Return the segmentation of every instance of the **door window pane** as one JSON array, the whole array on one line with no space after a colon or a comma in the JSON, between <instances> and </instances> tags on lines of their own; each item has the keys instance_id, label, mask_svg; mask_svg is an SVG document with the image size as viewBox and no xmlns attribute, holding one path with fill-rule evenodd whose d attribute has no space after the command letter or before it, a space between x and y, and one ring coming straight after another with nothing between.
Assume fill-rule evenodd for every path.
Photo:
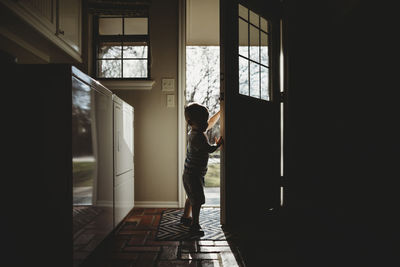
<instances>
[{"instance_id":1,"label":"door window pane","mask_svg":"<svg viewBox=\"0 0 400 267\"><path fill-rule=\"evenodd\" d=\"M123 63L123 77L128 78L132 77L139 78L146 78L147 76L147 60L124 60Z\"/></svg>"},{"instance_id":2,"label":"door window pane","mask_svg":"<svg viewBox=\"0 0 400 267\"><path fill-rule=\"evenodd\" d=\"M249 73L249 62L248 60L241 57L239 57L239 93L245 95L249 95L249 81L248 77Z\"/></svg>"},{"instance_id":3,"label":"door window pane","mask_svg":"<svg viewBox=\"0 0 400 267\"><path fill-rule=\"evenodd\" d=\"M241 19L239 19L239 54L243 56L248 58L248 37L249 39L248 32L248 23L244 21Z\"/></svg>"},{"instance_id":4,"label":"door window pane","mask_svg":"<svg viewBox=\"0 0 400 267\"><path fill-rule=\"evenodd\" d=\"M260 98L260 65L252 62L250 62L250 96L258 98Z\"/></svg>"},{"instance_id":5,"label":"door window pane","mask_svg":"<svg viewBox=\"0 0 400 267\"><path fill-rule=\"evenodd\" d=\"M262 32L261 33L261 46L260 50L261 54L261 64L268 66L269 66L268 46L268 35Z\"/></svg>"},{"instance_id":6,"label":"door window pane","mask_svg":"<svg viewBox=\"0 0 400 267\"><path fill-rule=\"evenodd\" d=\"M122 19L123 18L99 18L99 34L102 35L121 35L123 34Z\"/></svg>"},{"instance_id":7,"label":"door window pane","mask_svg":"<svg viewBox=\"0 0 400 267\"><path fill-rule=\"evenodd\" d=\"M239 16L245 19L246 20L248 20L248 9L243 6L239 4Z\"/></svg>"},{"instance_id":8,"label":"door window pane","mask_svg":"<svg viewBox=\"0 0 400 267\"><path fill-rule=\"evenodd\" d=\"M260 20L260 27L263 31L268 32L268 24L267 20L261 17Z\"/></svg>"},{"instance_id":9,"label":"door window pane","mask_svg":"<svg viewBox=\"0 0 400 267\"><path fill-rule=\"evenodd\" d=\"M259 44L260 46L259 39L259 33L260 31L256 28L254 26L250 25L250 59L251 59L257 62L260 62L259 55L259 48L260 50Z\"/></svg>"},{"instance_id":10,"label":"door window pane","mask_svg":"<svg viewBox=\"0 0 400 267\"><path fill-rule=\"evenodd\" d=\"M120 78L121 76L121 60L98 60L98 77L103 78L103 77L112 78Z\"/></svg>"},{"instance_id":11,"label":"door window pane","mask_svg":"<svg viewBox=\"0 0 400 267\"><path fill-rule=\"evenodd\" d=\"M250 10L250 22L254 25L258 27L259 27L259 15L255 13Z\"/></svg>"},{"instance_id":12,"label":"door window pane","mask_svg":"<svg viewBox=\"0 0 400 267\"><path fill-rule=\"evenodd\" d=\"M147 35L148 33L148 18L125 18L124 21L124 34L127 35Z\"/></svg>"},{"instance_id":13,"label":"door window pane","mask_svg":"<svg viewBox=\"0 0 400 267\"><path fill-rule=\"evenodd\" d=\"M269 73L268 68L261 66L261 99L268 100L269 100Z\"/></svg>"}]
</instances>

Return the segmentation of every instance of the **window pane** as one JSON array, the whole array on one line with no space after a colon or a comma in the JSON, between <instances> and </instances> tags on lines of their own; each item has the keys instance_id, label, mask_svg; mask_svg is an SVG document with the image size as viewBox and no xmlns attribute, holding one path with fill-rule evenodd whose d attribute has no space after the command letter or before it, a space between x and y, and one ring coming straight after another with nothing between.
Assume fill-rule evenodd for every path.
<instances>
[{"instance_id":1,"label":"window pane","mask_svg":"<svg viewBox=\"0 0 400 267\"><path fill-rule=\"evenodd\" d=\"M243 18L248 21L248 9L243 6L239 4L239 16Z\"/></svg>"},{"instance_id":2,"label":"window pane","mask_svg":"<svg viewBox=\"0 0 400 267\"><path fill-rule=\"evenodd\" d=\"M248 23L244 21L241 19L239 19L239 54L244 56L248 58Z\"/></svg>"},{"instance_id":3,"label":"window pane","mask_svg":"<svg viewBox=\"0 0 400 267\"><path fill-rule=\"evenodd\" d=\"M117 42L104 42L106 43L102 43L99 45L98 56L99 59L104 58L120 58L122 57L121 50L121 44Z\"/></svg>"},{"instance_id":4,"label":"window pane","mask_svg":"<svg viewBox=\"0 0 400 267\"><path fill-rule=\"evenodd\" d=\"M120 78L121 76L121 60L98 60L98 77L101 78Z\"/></svg>"},{"instance_id":5,"label":"window pane","mask_svg":"<svg viewBox=\"0 0 400 267\"><path fill-rule=\"evenodd\" d=\"M124 60L123 63L123 77L126 78L147 78L147 72L148 74L147 65L147 60Z\"/></svg>"},{"instance_id":6,"label":"window pane","mask_svg":"<svg viewBox=\"0 0 400 267\"><path fill-rule=\"evenodd\" d=\"M256 26L259 27L259 16L255 13L250 10L250 22Z\"/></svg>"},{"instance_id":7,"label":"window pane","mask_svg":"<svg viewBox=\"0 0 400 267\"><path fill-rule=\"evenodd\" d=\"M249 95L249 82L248 78L249 70L249 62L248 60L241 57L239 57L239 93L245 95Z\"/></svg>"},{"instance_id":8,"label":"window pane","mask_svg":"<svg viewBox=\"0 0 400 267\"><path fill-rule=\"evenodd\" d=\"M264 67L261 66L261 99L268 100L269 100L269 74L268 76L269 71L268 68Z\"/></svg>"},{"instance_id":9,"label":"window pane","mask_svg":"<svg viewBox=\"0 0 400 267\"><path fill-rule=\"evenodd\" d=\"M129 35L147 35L148 33L148 18L125 18L124 21L124 34Z\"/></svg>"},{"instance_id":10,"label":"window pane","mask_svg":"<svg viewBox=\"0 0 400 267\"><path fill-rule=\"evenodd\" d=\"M260 20L260 28L266 32L268 32L268 24L267 20L261 17Z\"/></svg>"},{"instance_id":11,"label":"window pane","mask_svg":"<svg viewBox=\"0 0 400 267\"><path fill-rule=\"evenodd\" d=\"M126 58L148 58L148 48L146 43L135 43L131 42L133 43L124 43L123 50L123 57Z\"/></svg>"},{"instance_id":12,"label":"window pane","mask_svg":"<svg viewBox=\"0 0 400 267\"><path fill-rule=\"evenodd\" d=\"M268 35L262 32L261 33L261 63L267 66L269 66L268 46Z\"/></svg>"},{"instance_id":13,"label":"window pane","mask_svg":"<svg viewBox=\"0 0 400 267\"><path fill-rule=\"evenodd\" d=\"M259 48L260 50L259 44L259 30L253 26L250 25L250 59L251 59L257 62L260 62L259 55Z\"/></svg>"},{"instance_id":14,"label":"window pane","mask_svg":"<svg viewBox=\"0 0 400 267\"><path fill-rule=\"evenodd\" d=\"M260 71L260 65L252 62L250 62L250 96L258 98L260 98L260 75L259 77Z\"/></svg>"},{"instance_id":15,"label":"window pane","mask_svg":"<svg viewBox=\"0 0 400 267\"><path fill-rule=\"evenodd\" d=\"M122 18L99 18L99 34L102 35L122 35Z\"/></svg>"}]
</instances>

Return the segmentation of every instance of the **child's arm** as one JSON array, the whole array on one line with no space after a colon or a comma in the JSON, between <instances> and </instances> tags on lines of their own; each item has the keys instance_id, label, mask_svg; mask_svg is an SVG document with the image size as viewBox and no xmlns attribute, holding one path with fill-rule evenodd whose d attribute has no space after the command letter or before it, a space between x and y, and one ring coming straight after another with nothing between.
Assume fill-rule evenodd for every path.
<instances>
[{"instance_id":1,"label":"child's arm","mask_svg":"<svg viewBox=\"0 0 400 267\"><path fill-rule=\"evenodd\" d=\"M216 123L219 120L220 116L220 111L219 111L213 115L208 121L208 126L206 130L206 131L212 128Z\"/></svg>"}]
</instances>

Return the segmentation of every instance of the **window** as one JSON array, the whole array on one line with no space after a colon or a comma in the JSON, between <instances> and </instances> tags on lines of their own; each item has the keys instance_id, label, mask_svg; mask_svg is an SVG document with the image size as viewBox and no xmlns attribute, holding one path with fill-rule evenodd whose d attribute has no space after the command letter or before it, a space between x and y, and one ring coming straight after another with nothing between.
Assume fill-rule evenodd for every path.
<instances>
[{"instance_id":1,"label":"window","mask_svg":"<svg viewBox=\"0 0 400 267\"><path fill-rule=\"evenodd\" d=\"M150 70L149 63L150 59L149 50L148 17L134 17L112 16L98 16L95 20L95 44L96 42L95 56L96 78L119 79L123 79L128 78L135 79L145 79L150 78Z\"/></svg>"},{"instance_id":2,"label":"window","mask_svg":"<svg viewBox=\"0 0 400 267\"><path fill-rule=\"evenodd\" d=\"M268 28L269 24L267 20L243 6L239 4L239 15L238 19L239 43L238 49L239 65L239 92L240 94L268 101L270 100L270 90L269 86L270 82L269 68L270 64L269 59L269 32Z\"/></svg>"}]
</instances>

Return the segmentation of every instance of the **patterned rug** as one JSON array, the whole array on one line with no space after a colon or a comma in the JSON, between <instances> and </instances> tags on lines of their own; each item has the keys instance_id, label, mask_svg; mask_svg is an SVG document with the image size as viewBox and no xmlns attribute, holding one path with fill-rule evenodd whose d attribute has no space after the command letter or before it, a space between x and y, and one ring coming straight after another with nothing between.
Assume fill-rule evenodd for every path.
<instances>
[{"instance_id":1,"label":"patterned rug","mask_svg":"<svg viewBox=\"0 0 400 267\"><path fill-rule=\"evenodd\" d=\"M230 235L222 230L220 223L220 208L202 208L200 214L200 224L204 232L204 236L196 235L189 232L189 227L180 224L180 219L183 213L183 209L177 209L167 210L163 211L160 223L157 232L156 236L156 240L227 240Z\"/></svg>"}]
</instances>

